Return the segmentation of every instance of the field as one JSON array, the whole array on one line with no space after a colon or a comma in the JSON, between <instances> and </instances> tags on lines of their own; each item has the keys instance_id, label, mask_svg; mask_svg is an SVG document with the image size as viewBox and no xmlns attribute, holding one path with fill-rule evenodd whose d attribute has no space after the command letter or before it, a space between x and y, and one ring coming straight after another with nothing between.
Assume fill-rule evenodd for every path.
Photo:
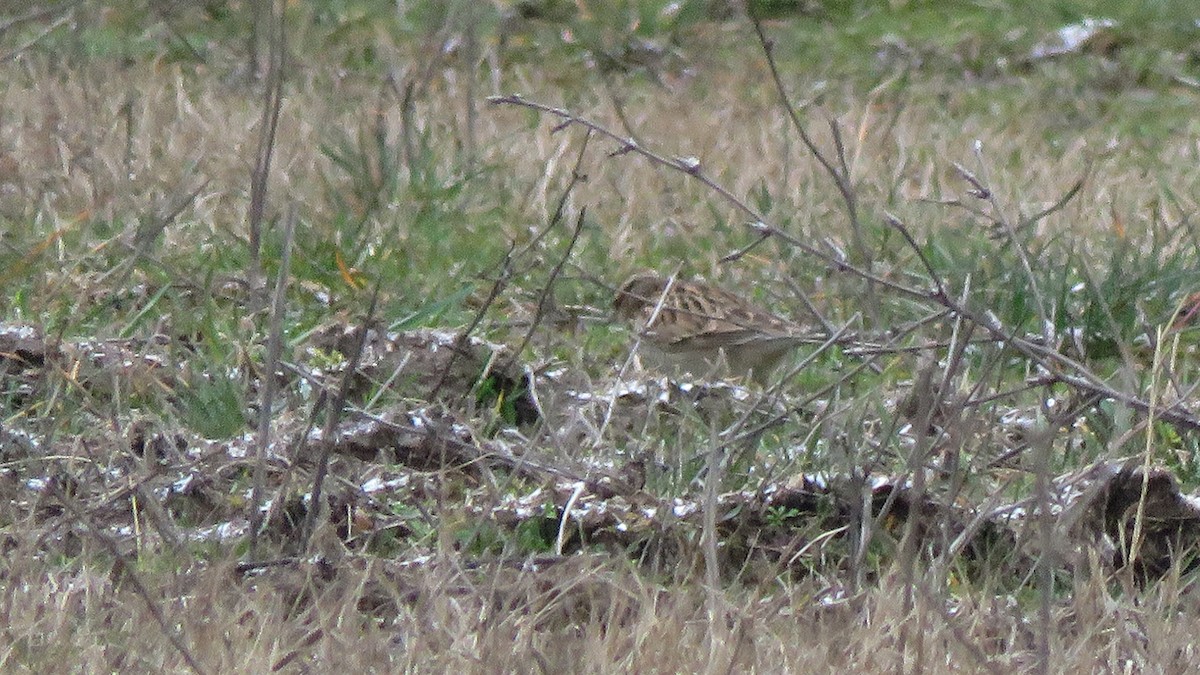
<instances>
[{"instance_id":1,"label":"field","mask_svg":"<svg viewBox=\"0 0 1200 675\"><path fill-rule=\"evenodd\" d=\"M1197 659L1200 450L1200 234L1194 221L1200 189L1200 16L1190 2L669 1L210 0L204 3L74 1L0 10L0 609L0 672L1186 672ZM613 297L623 280L641 270L717 285L810 329L812 337L766 382L662 372L642 361L645 337L613 315Z\"/></svg>"}]
</instances>

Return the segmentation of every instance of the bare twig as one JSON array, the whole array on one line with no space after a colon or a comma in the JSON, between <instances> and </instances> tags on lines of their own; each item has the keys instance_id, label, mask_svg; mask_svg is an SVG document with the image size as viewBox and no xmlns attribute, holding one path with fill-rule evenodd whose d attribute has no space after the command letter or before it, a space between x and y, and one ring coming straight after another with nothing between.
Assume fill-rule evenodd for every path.
<instances>
[{"instance_id":1,"label":"bare twig","mask_svg":"<svg viewBox=\"0 0 1200 675\"><path fill-rule=\"evenodd\" d=\"M806 148L831 178L840 194L845 207L854 247L858 256L858 264L867 270L872 268L872 256L865 243L858 211L858 201L846 155L846 150L837 120L829 119L830 134L834 144L837 166L816 145L802 123L797 109L791 102L774 57L774 43L766 37L761 21L752 17L752 23L769 68L781 104ZM879 317L876 284L872 279L866 279L865 296L865 305L872 324L878 324Z\"/></svg>"},{"instance_id":2,"label":"bare twig","mask_svg":"<svg viewBox=\"0 0 1200 675\"><path fill-rule=\"evenodd\" d=\"M466 85L464 89L466 112L466 151L468 168L473 171L477 161L477 121L478 113L477 106L478 68L480 59L479 34L481 19L476 3L465 3L461 6L465 11L465 18L463 59L466 63L465 74Z\"/></svg>"},{"instance_id":3,"label":"bare twig","mask_svg":"<svg viewBox=\"0 0 1200 675\"><path fill-rule=\"evenodd\" d=\"M757 36L764 51L775 86L783 105L804 145L831 178L840 192L847 209L848 216L853 227L857 222L857 200L847 174L843 174L823 152L818 148L800 120L798 112L787 96L785 87L773 56L774 44L766 35L759 20L753 19L753 25ZM844 153L838 150L844 167Z\"/></svg>"},{"instance_id":4,"label":"bare twig","mask_svg":"<svg viewBox=\"0 0 1200 675\"><path fill-rule=\"evenodd\" d=\"M564 109L554 107L528 100L517 94L503 96L489 96L486 101L494 105L512 105L534 109L560 118L564 122L555 129L560 130L575 123L590 129L597 134L608 138L622 146L611 155L618 156L632 152L640 155L658 165L680 171L693 177L710 189L719 194L736 207L752 220L757 222L762 221L763 217L724 187L707 176L694 158L679 158L669 159L644 148L635 139L622 136L599 124L578 116Z\"/></svg>"},{"instance_id":5,"label":"bare twig","mask_svg":"<svg viewBox=\"0 0 1200 675\"><path fill-rule=\"evenodd\" d=\"M261 245L267 188L279 115L282 104L282 89L284 77L286 34L282 10L275 9L275 4L271 3L269 42L269 57L267 82L264 92L263 107L254 167L251 178L251 201L248 215L249 243L251 257L252 273L257 277L261 275Z\"/></svg>"},{"instance_id":6,"label":"bare twig","mask_svg":"<svg viewBox=\"0 0 1200 675\"><path fill-rule=\"evenodd\" d=\"M327 474L330 456L335 445L333 441L335 431L345 408L348 395L362 356L377 306L380 283L376 282L367 312L358 330L356 347L350 356L337 393L327 412L326 422L322 432L322 439L326 442L319 456L311 493L311 500L306 515L300 547L301 551L307 551L316 527L317 518L322 508L322 496L323 484Z\"/></svg>"},{"instance_id":7,"label":"bare twig","mask_svg":"<svg viewBox=\"0 0 1200 675\"><path fill-rule=\"evenodd\" d=\"M450 372L459 355L464 349L469 337L482 321L486 313L506 287L512 276L512 246L510 245L499 265L499 273L494 281L487 297L476 312L471 322L460 334L438 380L428 396L428 400L437 400L438 396L448 380Z\"/></svg>"},{"instance_id":8,"label":"bare twig","mask_svg":"<svg viewBox=\"0 0 1200 675\"><path fill-rule=\"evenodd\" d=\"M536 248L537 244L555 227L562 221L568 199L577 185L587 180L587 175L581 171L583 160L593 132L589 129L581 144L572 170L570 179L559 198L554 213L546 227L532 237L528 243L518 252L514 254L514 258L520 258Z\"/></svg>"},{"instance_id":9,"label":"bare twig","mask_svg":"<svg viewBox=\"0 0 1200 675\"><path fill-rule=\"evenodd\" d=\"M1040 341L1031 340L1017 335L1001 323L994 313L988 311L982 312L968 308L965 297L961 300L954 300L944 294L933 293L930 298L957 316L961 316L985 329L990 339L1009 346L1033 361L1045 371L1047 379L1064 383L1074 389L1112 399L1144 415L1148 415L1153 407L1158 418L1182 429L1200 432L1200 419L1177 403L1170 407L1154 407L1150 402L1112 387L1082 364L1051 347L1045 337ZM900 221L892 221L892 225L903 232L905 226ZM912 241L911 236L905 236L906 240Z\"/></svg>"},{"instance_id":10,"label":"bare twig","mask_svg":"<svg viewBox=\"0 0 1200 675\"><path fill-rule=\"evenodd\" d=\"M629 119L625 111L624 101L617 92L613 81L613 77L610 71L600 69L600 73L605 90L608 94L613 106L616 115L629 138L640 143L640 140Z\"/></svg>"},{"instance_id":11,"label":"bare twig","mask_svg":"<svg viewBox=\"0 0 1200 675\"><path fill-rule=\"evenodd\" d=\"M574 229L562 255L551 271L549 276L539 296L535 315L522 341L512 354L510 364L516 361L527 346L545 314L554 284L571 255L578 241L584 225L586 214L586 208L580 210Z\"/></svg>"},{"instance_id":12,"label":"bare twig","mask_svg":"<svg viewBox=\"0 0 1200 675\"><path fill-rule=\"evenodd\" d=\"M710 188L752 219L749 227L761 236L774 236L822 262L835 271L851 274L900 295L938 306L983 328L989 340L1006 345L1027 357L1045 371L1047 379L1060 382L1076 390L1109 398L1144 415L1149 413L1152 405L1140 397L1115 389L1079 362L1057 351L1045 337L1038 341L1021 337L1005 325L990 311L971 309L964 300L956 300L949 296L942 280L934 273L930 281L935 287L931 290L923 290L882 277L772 226L757 212L702 172L698 163L684 159L669 159L570 111L527 100L518 95L488 97L489 103L519 106L544 112L563 120L563 125L580 124L622 145L614 155L635 153L656 164L677 170L694 178ZM1200 431L1200 418L1177 403L1175 406L1155 408L1158 419L1188 431ZM902 228L903 224L896 221L892 226Z\"/></svg>"},{"instance_id":13,"label":"bare twig","mask_svg":"<svg viewBox=\"0 0 1200 675\"><path fill-rule=\"evenodd\" d=\"M272 304L267 353L264 368L256 443L256 450L251 503L249 557L257 557L258 539L263 517L261 508L265 479L266 452L270 441L270 424L274 414L274 399L277 386L276 371L282 350L283 336L283 319L286 309L286 293L290 271L290 260L297 217L295 205L289 208L285 225L283 248Z\"/></svg>"},{"instance_id":14,"label":"bare twig","mask_svg":"<svg viewBox=\"0 0 1200 675\"><path fill-rule=\"evenodd\" d=\"M125 285L138 263L147 258L165 230L184 210L190 206L209 183L209 179L205 179L201 184L186 194L178 192L169 200L165 209L147 215L138 225L134 232L131 255L119 264L108 271L97 280L97 286L108 282L110 277L116 277L116 281L110 285L118 288Z\"/></svg>"},{"instance_id":15,"label":"bare twig","mask_svg":"<svg viewBox=\"0 0 1200 675\"><path fill-rule=\"evenodd\" d=\"M934 268L928 258L899 218L885 211L885 222L890 226L899 231L909 246L914 252L924 267L931 281L936 287L936 292L939 296L946 297L947 293L942 277Z\"/></svg>"},{"instance_id":16,"label":"bare twig","mask_svg":"<svg viewBox=\"0 0 1200 675\"><path fill-rule=\"evenodd\" d=\"M1048 216L1062 209L1079 193L1086 181L1090 173L1091 167L1089 163L1080 177L1059 199L1050 206L1045 209L1023 219L1016 224L1015 228L1018 232L1038 222Z\"/></svg>"},{"instance_id":17,"label":"bare twig","mask_svg":"<svg viewBox=\"0 0 1200 675\"><path fill-rule=\"evenodd\" d=\"M749 244L741 248L727 254L718 259L719 263L723 264L736 261L753 251L770 238L770 233L764 233Z\"/></svg>"},{"instance_id":18,"label":"bare twig","mask_svg":"<svg viewBox=\"0 0 1200 675\"><path fill-rule=\"evenodd\" d=\"M1046 306L1046 302L1035 275L1030 260L1030 253L1024 242L1018 238L1018 231L1005 215L996 197L995 191L988 188L986 182L982 182L959 165L955 165L959 172L981 192L977 197L988 202L991 207L994 219L1001 227L1003 236L1016 252L1033 298L1036 304L1039 324L1043 331L1043 338L1049 341L1050 318ZM982 150L982 142L977 140L974 149L980 169L987 169Z\"/></svg>"},{"instance_id":19,"label":"bare twig","mask_svg":"<svg viewBox=\"0 0 1200 675\"><path fill-rule=\"evenodd\" d=\"M749 228L762 237L777 237L791 246L821 261L835 271L847 272L903 295L923 300L930 300L930 292L906 286L877 275L860 266L849 263L837 255L824 251L805 241L789 234L768 223L764 217L736 196L728 189L705 174L700 165L694 158L681 158L669 159L636 143L633 139L624 137L595 122L566 110L528 100L519 95L491 96L487 99L491 104L520 106L540 111L560 118L564 123L557 128L578 124L622 145L612 156L617 156L629 153L638 154L655 164L679 171L692 177L721 196L750 219Z\"/></svg>"},{"instance_id":20,"label":"bare twig","mask_svg":"<svg viewBox=\"0 0 1200 675\"><path fill-rule=\"evenodd\" d=\"M410 79L406 80L402 91L399 85L396 72L389 72L385 80L385 84L390 87L395 95L400 99L401 125L400 133L403 147L403 164L411 173L415 156L415 143L414 136L416 132L413 117L415 103L414 98L415 82Z\"/></svg>"}]
</instances>

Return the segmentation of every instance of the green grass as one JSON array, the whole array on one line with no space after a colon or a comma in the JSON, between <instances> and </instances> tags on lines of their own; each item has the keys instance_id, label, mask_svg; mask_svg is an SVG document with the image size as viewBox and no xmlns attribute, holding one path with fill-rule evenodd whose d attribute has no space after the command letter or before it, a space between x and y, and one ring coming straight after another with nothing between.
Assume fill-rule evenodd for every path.
<instances>
[{"instance_id":1,"label":"green grass","mask_svg":"<svg viewBox=\"0 0 1200 675\"><path fill-rule=\"evenodd\" d=\"M1011 343L937 348L943 436L924 439L903 411L929 344L957 345L986 331L775 239L731 263L719 259L755 241L745 214L683 172L665 169L594 135L578 164L586 179L568 189L584 133L523 109L488 106L485 95L518 91L531 100L565 106L664 157L697 157L705 174L790 236L891 283L931 292L936 285L979 317L990 311L1016 338L1043 338L1117 391L1153 402L1195 398L1197 329L1176 321L1194 307L1199 256L1194 228L1197 33L1190 3L884 2L760 3L787 91L819 148L833 158L832 121L840 133L860 220L852 225L835 186L790 128L749 23L712 18L714 2L415 2L349 1L288 4L288 67L267 203L260 278L248 246L247 212L263 80L247 70L252 2L109 8L85 1L74 25L49 32L5 68L0 124L0 319L37 325L53 347L45 365L21 368L6 354L0 422L38 437L36 452L4 436L0 448L0 539L4 668L48 669L70 653L84 670L184 668L173 634L213 672L263 672L288 661L389 670L518 669L685 672L709 668L804 672L831 667L867 672L957 664L1097 668L1126 658L1172 670L1192 647L1189 556L1162 578L1138 579L1100 554L1056 565L1044 585L1029 549L988 528L969 553L941 557L958 533L949 515L915 520L933 526L907 551L903 516L864 521L853 509L883 502L854 481L910 478L921 463L931 504L970 510L1033 498L1038 480L1144 452L1191 493L1199 484L1195 432L1056 381ZM613 286L643 267L716 281L785 316L808 317L799 288L830 323L885 349L866 366L852 343L825 349L769 399L645 382L645 391L614 398L630 333L608 322ZM378 286L377 328L463 330L520 351L515 372L535 372L532 390L471 362L434 404L428 374L406 372L377 341L352 404L408 425L424 410L444 410L462 427L400 429L375 457L334 455L325 487L333 503L307 552L297 550L315 463L293 441L317 415L319 381L337 382L347 354L317 338L325 327L356 328ZM274 288L289 208L298 215L282 331L283 345L264 495L277 502L255 558L279 563L247 575L232 569L249 554L245 536L197 542L189 534L247 517ZM1110 47L1030 61L1030 50L1062 26L1090 17L1114 19ZM446 431L486 454L479 461L413 466L399 448L406 434L433 444ZM162 497L182 475L201 476L157 524L127 492ZM644 462L645 488L600 498L604 480ZM137 456L129 430L143 422L166 443L167 457ZM0 55L40 35L45 18L0 34ZM132 571L116 573L98 531L139 557ZM1048 605L1054 648L1040 656L1032 628ZM584 488L563 531L566 557L554 556L563 508L581 481ZM723 510L710 530L697 515L711 488ZM976 176L995 201L973 197L955 162ZM525 395L536 395L546 418L522 425ZM113 354L69 350L86 339L105 340ZM1077 195L1045 218L1030 222L1083 179ZM177 528L185 544L169 550L158 527ZM788 489L793 499L759 508L757 498ZM396 487L368 493L366 481L399 477ZM166 630L147 619L147 601L166 615ZM579 240L566 256L574 225L586 207ZM541 481L514 470L523 461L543 472ZM1005 465L991 459L1025 443ZM1129 508L1106 518L1132 524ZM53 476L55 490L30 487Z\"/></svg>"}]
</instances>

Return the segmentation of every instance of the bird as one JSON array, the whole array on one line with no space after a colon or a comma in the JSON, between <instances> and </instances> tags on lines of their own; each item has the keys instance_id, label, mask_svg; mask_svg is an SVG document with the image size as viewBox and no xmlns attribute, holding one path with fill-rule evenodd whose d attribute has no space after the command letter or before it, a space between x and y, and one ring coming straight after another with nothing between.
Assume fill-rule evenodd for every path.
<instances>
[{"instance_id":1,"label":"bird","mask_svg":"<svg viewBox=\"0 0 1200 675\"><path fill-rule=\"evenodd\" d=\"M628 278L618 289L613 304L616 317L632 322L650 361L661 369L698 376L725 374L750 379L765 387L770 375L786 355L797 346L813 339L801 325L772 313L738 295L712 285L663 276L653 272L639 272Z\"/></svg>"}]
</instances>

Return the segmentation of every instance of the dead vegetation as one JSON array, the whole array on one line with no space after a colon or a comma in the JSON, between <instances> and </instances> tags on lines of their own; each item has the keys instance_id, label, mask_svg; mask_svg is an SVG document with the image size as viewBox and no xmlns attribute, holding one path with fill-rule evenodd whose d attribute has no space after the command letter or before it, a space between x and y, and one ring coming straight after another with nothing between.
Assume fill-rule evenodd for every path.
<instances>
[{"instance_id":1,"label":"dead vegetation","mask_svg":"<svg viewBox=\"0 0 1200 675\"><path fill-rule=\"evenodd\" d=\"M60 60L37 48L65 25L64 13L18 17L41 27L10 47L0 163L5 312L0 334L5 410L0 431L0 662L6 670L310 672L364 670L719 672L1182 671L1194 660L1194 562L1200 518L1195 486L1195 275L1193 147L1177 133L1148 149L1102 123L1062 137L1060 110L1091 116L1094 94L1013 106L1004 87L1064 77L1065 50L1046 65L1024 57L974 73L993 98L980 113L970 88L887 68L961 62L960 53L887 41L875 86L810 81L777 53L784 28L738 19L700 21L668 48L628 40L561 66L505 59L542 34L507 15L493 36L482 18L451 13L421 36L374 32L368 60L351 30L332 42L311 15L272 25L247 62L217 53L180 58L185 12L155 14L171 49L146 59L81 58L82 42ZM784 314L813 317L817 339L767 387L660 379L637 368L624 333L608 328L614 284L640 268L722 279ZM1109 61L1137 44L1107 23L1105 48L1081 58ZM79 2L60 10L98 30L121 18ZM571 13L575 29L600 18Z\"/></svg>"}]
</instances>

